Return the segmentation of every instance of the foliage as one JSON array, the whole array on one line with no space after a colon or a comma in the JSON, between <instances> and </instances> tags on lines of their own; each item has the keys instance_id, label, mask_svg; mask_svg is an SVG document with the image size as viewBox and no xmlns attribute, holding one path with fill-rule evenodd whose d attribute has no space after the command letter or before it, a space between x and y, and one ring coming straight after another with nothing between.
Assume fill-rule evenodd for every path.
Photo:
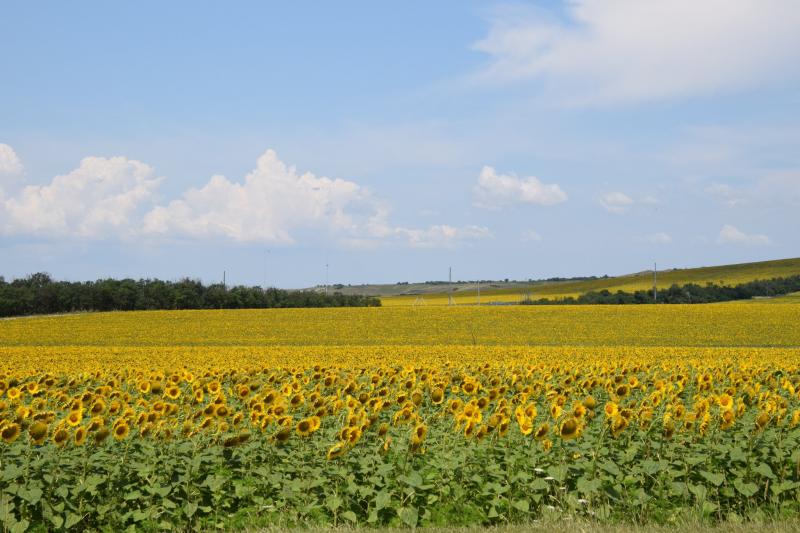
<instances>
[{"instance_id":1,"label":"foliage","mask_svg":"<svg viewBox=\"0 0 800 533\"><path fill-rule=\"evenodd\" d=\"M171 309L222 309L380 306L380 301L376 298L356 295L344 295L337 292L330 294L313 291L287 291L282 289L238 286L228 287L222 284L204 285L199 281L186 278L176 282L164 281L153 279L140 280L126 279L121 280L105 279L92 282L54 282L47 274L37 273L24 278L6 282L0 277L0 316L13 316L39 314L49 314L80 311L121 311Z\"/></svg>"},{"instance_id":2,"label":"foliage","mask_svg":"<svg viewBox=\"0 0 800 533\"><path fill-rule=\"evenodd\" d=\"M247 521L274 521L403 525L476 523L487 524L528 520L554 509L606 521L627 520L666 522L688 509L713 519L797 513L800 482L800 372L796 352L778 349L761 351L760 357L692 357L659 360L660 350L615 359L586 352L578 363L519 355L494 365L450 349L451 363L424 364L424 357L407 350L403 364L325 365L297 350L292 366L275 366L235 356L216 368L196 360L181 371L144 353L139 361L116 366L104 355L87 356L85 365L94 369L69 371L56 362L50 371L25 371L26 361L9 361L0 381L0 460L3 485L0 519L10 529L34 525L57 528L168 529L178 524L199 529L221 526L244 515Z\"/></svg>"},{"instance_id":3,"label":"foliage","mask_svg":"<svg viewBox=\"0 0 800 533\"><path fill-rule=\"evenodd\" d=\"M653 291L641 290L632 293L620 291L613 293L607 290L597 292L591 291L575 298L571 297L556 300L544 298L536 299L524 299L519 303L526 305L589 304L645 304L654 303L679 304L695 304L743 300L761 297L771 297L789 294L800 290L800 275L783 278L774 278L767 280L756 280L732 286L725 286L709 283L704 286L693 284L688 284L681 286L675 284L665 290L657 291L655 303Z\"/></svg>"}]
</instances>

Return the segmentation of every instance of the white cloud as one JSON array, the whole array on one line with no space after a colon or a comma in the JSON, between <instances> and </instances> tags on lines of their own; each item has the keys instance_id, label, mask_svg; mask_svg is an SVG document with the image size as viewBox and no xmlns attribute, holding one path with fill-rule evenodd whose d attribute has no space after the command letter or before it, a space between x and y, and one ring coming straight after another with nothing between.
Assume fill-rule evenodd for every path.
<instances>
[{"instance_id":1,"label":"white cloud","mask_svg":"<svg viewBox=\"0 0 800 533\"><path fill-rule=\"evenodd\" d=\"M620 214L627 212L629 209L635 202L631 197L621 192L610 192L602 195L599 200L604 209L611 213Z\"/></svg>"},{"instance_id":2,"label":"white cloud","mask_svg":"<svg viewBox=\"0 0 800 533\"><path fill-rule=\"evenodd\" d=\"M717 198L730 207L734 207L745 202L742 192L737 191L732 187L726 184L715 183L705 188L705 192L711 196Z\"/></svg>"},{"instance_id":3,"label":"white cloud","mask_svg":"<svg viewBox=\"0 0 800 533\"><path fill-rule=\"evenodd\" d=\"M784 170L770 173L759 178L753 182L745 185L732 186L724 183L714 183L703 189L707 194L717 199L730 207L737 207L747 205L757 205L762 207L783 205L795 207L800 207L800 170Z\"/></svg>"},{"instance_id":4,"label":"white cloud","mask_svg":"<svg viewBox=\"0 0 800 533\"><path fill-rule=\"evenodd\" d=\"M733 244L756 245L767 245L771 242L768 236L761 234L748 234L743 232L731 225L726 224L722 228L717 238L717 244Z\"/></svg>"},{"instance_id":5,"label":"white cloud","mask_svg":"<svg viewBox=\"0 0 800 533\"><path fill-rule=\"evenodd\" d=\"M787 77L797 77L796 58L800 51L800 13L795 0L672 0L667 2L660 0L575 0L567 4L564 17L549 16L541 11L526 12L511 11L496 17L486 38L476 43L473 48L491 55L492 63L478 78L491 82L510 82L522 80L540 80L560 98L579 104L610 104L661 99L742 89L787 81Z\"/></svg>"},{"instance_id":6,"label":"white cloud","mask_svg":"<svg viewBox=\"0 0 800 533\"><path fill-rule=\"evenodd\" d=\"M479 176L478 183L474 188L475 206L490 209L496 209L518 203L523 203L541 205L551 205L567 201L567 194L556 184L544 184L537 177L520 178L514 175L498 174L494 168L489 166L484 166Z\"/></svg>"},{"instance_id":7,"label":"white cloud","mask_svg":"<svg viewBox=\"0 0 800 533\"><path fill-rule=\"evenodd\" d=\"M540 234L534 230L530 229L524 231L522 235L521 240L525 242L538 242L542 240L542 238Z\"/></svg>"},{"instance_id":8,"label":"white cloud","mask_svg":"<svg viewBox=\"0 0 800 533\"><path fill-rule=\"evenodd\" d=\"M215 175L203 187L186 191L181 198L152 210L144 217L144 233L179 235L199 238L208 237L224 237L239 241L293 242L290 230L301 228L325 229L333 232L355 230L357 214L361 211L368 216L374 209L369 192L355 182L316 176L310 173L299 174L294 167L290 167L281 162L274 151L268 150L258 159L256 168L247 175L242 183L230 181L225 176Z\"/></svg>"},{"instance_id":9,"label":"white cloud","mask_svg":"<svg viewBox=\"0 0 800 533\"><path fill-rule=\"evenodd\" d=\"M153 198L161 179L153 177L153 170L147 164L121 157L106 158L98 157L87 157L81 161L80 166L68 174L56 176L48 185L24 187L19 193L0 202L0 234L27 234L45 236L75 236L84 238L129 237L136 231L136 216Z\"/></svg>"},{"instance_id":10,"label":"white cloud","mask_svg":"<svg viewBox=\"0 0 800 533\"><path fill-rule=\"evenodd\" d=\"M205 239L228 239L240 242L293 243L298 233L306 237L309 233L353 247L372 248L388 245L419 247L451 247L470 241L492 237L487 228L473 225L458 227L442 224L431 225L426 228L410 228L389 224L389 206L355 181L317 177L310 173L299 173L279 160L275 152L269 149L258 160L255 168L240 183L216 174L203 186L187 190L178 198L162 205L156 205L156 192L163 178L154 178L151 166L123 157L86 157L73 172L55 177L46 185L28 186L6 198L0 195L0 235L29 235L47 237L150 239L170 238Z\"/></svg>"},{"instance_id":11,"label":"white cloud","mask_svg":"<svg viewBox=\"0 0 800 533\"><path fill-rule=\"evenodd\" d=\"M404 239L410 246L419 248L448 247L454 247L458 242L486 239L492 237L491 232L485 227L471 225L463 227L455 227L447 225L435 225L425 229L419 229L397 228L393 231L396 235Z\"/></svg>"},{"instance_id":12,"label":"white cloud","mask_svg":"<svg viewBox=\"0 0 800 533\"><path fill-rule=\"evenodd\" d=\"M15 152L12 147L4 143L0 143L0 175L17 175L22 173L23 169L22 163Z\"/></svg>"},{"instance_id":13,"label":"white cloud","mask_svg":"<svg viewBox=\"0 0 800 533\"><path fill-rule=\"evenodd\" d=\"M670 244L673 239L668 233L662 232L651 234L644 237L645 242L652 244Z\"/></svg>"}]
</instances>

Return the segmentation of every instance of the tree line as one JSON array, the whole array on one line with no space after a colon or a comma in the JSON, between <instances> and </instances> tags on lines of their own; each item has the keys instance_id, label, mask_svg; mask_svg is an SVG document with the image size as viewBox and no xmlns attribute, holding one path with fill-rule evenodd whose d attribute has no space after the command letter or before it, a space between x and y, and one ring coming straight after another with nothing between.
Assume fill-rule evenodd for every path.
<instances>
[{"instance_id":1,"label":"tree line","mask_svg":"<svg viewBox=\"0 0 800 533\"><path fill-rule=\"evenodd\" d=\"M314 291L290 291L282 289L240 286L227 287L221 283L206 285L199 281L187 278L176 281L164 281L156 279L106 279L84 282L54 281L47 273L36 273L27 277L7 282L0 276L0 316L12 316L89 311L122 311L147 310L271 308L334 307L380 307L380 300L375 297L356 295L346 295L336 292L330 294Z\"/></svg>"},{"instance_id":2,"label":"tree line","mask_svg":"<svg viewBox=\"0 0 800 533\"><path fill-rule=\"evenodd\" d=\"M719 285L710 282L705 285L691 283L679 286L675 283L667 289L658 290L656 303L677 304L708 303L750 299L757 297L773 297L800 291L800 275L785 277L779 277L763 280L756 280L732 286ZM652 290L640 290L633 292L601 290L588 292L577 297L568 297L561 299L526 299L520 302L524 305L584 304L653 304L654 299Z\"/></svg>"}]
</instances>

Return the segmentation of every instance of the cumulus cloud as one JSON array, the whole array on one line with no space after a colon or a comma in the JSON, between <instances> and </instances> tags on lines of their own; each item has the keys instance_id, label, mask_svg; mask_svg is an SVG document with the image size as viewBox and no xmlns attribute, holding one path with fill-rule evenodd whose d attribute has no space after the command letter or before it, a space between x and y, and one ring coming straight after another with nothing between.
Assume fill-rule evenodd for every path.
<instances>
[{"instance_id":1,"label":"cumulus cloud","mask_svg":"<svg viewBox=\"0 0 800 533\"><path fill-rule=\"evenodd\" d=\"M733 186L725 183L713 183L703 190L710 196L730 207L738 207L747 205L770 206L783 205L795 207L800 207L800 171L791 169L769 173L749 184Z\"/></svg>"},{"instance_id":2,"label":"cumulus cloud","mask_svg":"<svg viewBox=\"0 0 800 533\"><path fill-rule=\"evenodd\" d=\"M667 233L663 232L658 232L645 236L644 240L648 243L653 244L670 244L673 240L671 236Z\"/></svg>"},{"instance_id":3,"label":"cumulus cloud","mask_svg":"<svg viewBox=\"0 0 800 533\"><path fill-rule=\"evenodd\" d=\"M522 235L521 240L525 242L538 242L542 240L542 238L540 234L534 230L530 229L524 231Z\"/></svg>"},{"instance_id":4,"label":"cumulus cloud","mask_svg":"<svg viewBox=\"0 0 800 533\"><path fill-rule=\"evenodd\" d=\"M514 175L500 174L491 166L483 166L477 184L474 188L474 202L476 206L488 209L496 209L518 203L541 205L551 205L567 201L567 194L556 184L545 184L535 177L520 178Z\"/></svg>"},{"instance_id":5,"label":"cumulus cloud","mask_svg":"<svg viewBox=\"0 0 800 533\"><path fill-rule=\"evenodd\" d=\"M717 244L733 244L756 245L767 245L771 242L768 236L761 234L748 234L731 225L726 224L722 228L717 238Z\"/></svg>"},{"instance_id":6,"label":"cumulus cloud","mask_svg":"<svg viewBox=\"0 0 800 533\"><path fill-rule=\"evenodd\" d=\"M302 173L282 162L274 151L268 150L258 160L255 168L239 183L217 174L201 187L188 189L177 199L158 206L156 192L163 178L154 177L153 169L144 163L122 157L88 157L82 160L79 167L68 174L57 176L45 185L27 186L6 198L0 193L0 235L29 235L49 238L56 237L147 239L157 241L163 238L202 239L224 239L242 242L293 243L298 233L310 232L349 246L374 248L385 245L399 245L415 247L450 247L473 240L492 237L487 228L478 226L456 227L441 223L418 229L390 224L388 205L357 182Z\"/></svg>"},{"instance_id":7,"label":"cumulus cloud","mask_svg":"<svg viewBox=\"0 0 800 533\"><path fill-rule=\"evenodd\" d=\"M495 83L537 79L561 97L579 104L617 104L743 89L768 84L785 82L787 74L796 76L795 62L800 49L800 13L794 0L706 0L702 2L691 0L616 0L574 0L566 4L565 16L556 16L540 11L522 12L515 10L497 14L486 37L474 45L474 49L490 54L491 64L478 76L482 80Z\"/></svg>"},{"instance_id":8,"label":"cumulus cloud","mask_svg":"<svg viewBox=\"0 0 800 533\"><path fill-rule=\"evenodd\" d=\"M12 147L4 143L0 143L0 176L5 175L17 175L22 173L23 169L22 163L15 152Z\"/></svg>"},{"instance_id":9,"label":"cumulus cloud","mask_svg":"<svg viewBox=\"0 0 800 533\"><path fill-rule=\"evenodd\" d=\"M477 240L491 238L492 234L486 227L471 225L463 227L455 227L447 225L433 225L426 229L395 228L394 233L404 239L410 246L420 248L451 247L460 242Z\"/></svg>"},{"instance_id":10,"label":"cumulus cloud","mask_svg":"<svg viewBox=\"0 0 800 533\"><path fill-rule=\"evenodd\" d=\"M239 241L293 242L290 230L300 228L320 228L335 231L346 231L356 229L358 211L371 210L369 192L355 182L316 176L308 172L301 174L278 159L275 151L269 150L258 159L256 167L239 183L216 174L204 186L186 191L181 198L155 208L144 217L144 233L201 237L224 237Z\"/></svg>"},{"instance_id":11,"label":"cumulus cloud","mask_svg":"<svg viewBox=\"0 0 800 533\"><path fill-rule=\"evenodd\" d=\"M599 200L603 208L612 213L619 214L626 213L635 202L631 197L621 192L610 192L602 195Z\"/></svg>"},{"instance_id":12,"label":"cumulus cloud","mask_svg":"<svg viewBox=\"0 0 800 533\"><path fill-rule=\"evenodd\" d=\"M84 238L129 237L137 230L133 220L153 199L161 178L153 177L153 169L144 163L122 157L88 157L82 160L78 168L67 174L56 176L48 185L33 185L24 187L19 193L11 196L0 203L0 234L27 234L45 236L75 236Z\"/></svg>"}]
</instances>

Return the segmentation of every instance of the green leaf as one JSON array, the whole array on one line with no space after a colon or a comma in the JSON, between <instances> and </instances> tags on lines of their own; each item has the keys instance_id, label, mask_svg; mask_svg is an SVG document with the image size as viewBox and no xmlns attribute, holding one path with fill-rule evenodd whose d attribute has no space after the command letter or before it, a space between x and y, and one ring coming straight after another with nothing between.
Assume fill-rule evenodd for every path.
<instances>
[{"instance_id":1,"label":"green leaf","mask_svg":"<svg viewBox=\"0 0 800 533\"><path fill-rule=\"evenodd\" d=\"M416 527L418 520L418 510L413 507L402 507L398 509L398 515L402 522L406 525L413 528Z\"/></svg>"},{"instance_id":2,"label":"green leaf","mask_svg":"<svg viewBox=\"0 0 800 533\"><path fill-rule=\"evenodd\" d=\"M74 513L68 512L64 524L64 528L67 529L71 528L77 524L81 521L83 517Z\"/></svg>"},{"instance_id":3,"label":"green leaf","mask_svg":"<svg viewBox=\"0 0 800 533\"><path fill-rule=\"evenodd\" d=\"M61 529L62 526L64 522L64 518L59 515L51 514L49 514L48 518L53 525L54 525L56 529Z\"/></svg>"},{"instance_id":4,"label":"green leaf","mask_svg":"<svg viewBox=\"0 0 800 533\"><path fill-rule=\"evenodd\" d=\"M724 481L724 476L723 474L711 472L703 470L704 471L700 471L700 475L715 486L720 486Z\"/></svg>"},{"instance_id":5,"label":"green leaf","mask_svg":"<svg viewBox=\"0 0 800 533\"><path fill-rule=\"evenodd\" d=\"M616 464L610 461L606 461L599 464L598 466L610 474L616 476L622 476L622 472Z\"/></svg>"},{"instance_id":6,"label":"green leaf","mask_svg":"<svg viewBox=\"0 0 800 533\"><path fill-rule=\"evenodd\" d=\"M191 518L196 512L198 508L198 505L194 502L188 502L184 507L184 511L187 517Z\"/></svg>"},{"instance_id":7,"label":"green leaf","mask_svg":"<svg viewBox=\"0 0 800 533\"><path fill-rule=\"evenodd\" d=\"M768 464L762 462L754 468L754 471L770 479L775 479L775 476L771 468Z\"/></svg>"},{"instance_id":8,"label":"green leaf","mask_svg":"<svg viewBox=\"0 0 800 533\"><path fill-rule=\"evenodd\" d=\"M751 497L759 490L756 484L749 482L745 482L742 480L737 478L733 484L737 491L746 497Z\"/></svg>"},{"instance_id":9,"label":"green leaf","mask_svg":"<svg viewBox=\"0 0 800 533\"><path fill-rule=\"evenodd\" d=\"M522 512L527 513L530 509L530 505L528 500L520 499L513 501L512 506L516 509Z\"/></svg>"},{"instance_id":10,"label":"green leaf","mask_svg":"<svg viewBox=\"0 0 800 533\"><path fill-rule=\"evenodd\" d=\"M330 496L326 499L326 507L332 512L337 510L342 504L342 500L339 496L334 494Z\"/></svg>"},{"instance_id":11,"label":"green leaf","mask_svg":"<svg viewBox=\"0 0 800 533\"><path fill-rule=\"evenodd\" d=\"M590 480L582 477L578 479L576 486L579 492L586 495L598 491L601 485L601 481L598 479L592 479Z\"/></svg>"},{"instance_id":12,"label":"green leaf","mask_svg":"<svg viewBox=\"0 0 800 533\"><path fill-rule=\"evenodd\" d=\"M548 474L553 477L557 481L562 482L566 479L568 468L562 464L558 466L554 466L548 469Z\"/></svg>"},{"instance_id":13,"label":"green leaf","mask_svg":"<svg viewBox=\"0 0 800 533\"><path fill-rule=\"evenodd\" d=\"M419 473L413 470L409 475L403 476L399 479L407 484L412 487L417 488L421 487L423 483L423 479Z\"/></svg>"},{"instance_id":14,"label":"green leaf","mask_svg":"<svg viewBox=\"0 0 800 533\"><path fill-rule=\"evenodd\" d=\"M18 496L26 501L32 505L36 505L41 499L43 492L38 486L33 486L29 488L22 487L17 491Z\"/></svg>"},{"instance_id":15,"label":"green leaf","mask_svg":"<svg viewBox=\"0 0 800 533\"><path fill-rule=\"evenodd\" d=\"M529 490L536 492L546 492L549 488L547 483L544 479L540 478L535 478L537 479L532 480L529 486Z\"/></svg>"},{"instance_id":16,"label":"green leaf","mask_svg":"<svg viewBox=\"0 0 800 533\"><path fill-rule=\"evenodd\" d=\"M30 526L29 520L23 519L13 525L8 529L12 533L25 533L28 529L29 524Z\"/></svg>"},{"instance_id":17,"label":"green leaf","mask_svg":"<svg viewBox=\"0 0 800 533\"><path fill-rule=\"evenodd\" d=\"M341 517L349 521L354 523L357 521L357 517L355 513L352 511L346 511L340 514Z\"/></svg>"},{"instance_id":18,"label":"green leaf","mask_svg":"<svg viewBox=\"0 0 800 533\"><path fill-rule=\"evenodd\" d=\"M375 500L375 506L376 510L380 510L385 508L390 504L391 496L387 491L383 490L376 495Z\"/></svg>"}]
</instances>

